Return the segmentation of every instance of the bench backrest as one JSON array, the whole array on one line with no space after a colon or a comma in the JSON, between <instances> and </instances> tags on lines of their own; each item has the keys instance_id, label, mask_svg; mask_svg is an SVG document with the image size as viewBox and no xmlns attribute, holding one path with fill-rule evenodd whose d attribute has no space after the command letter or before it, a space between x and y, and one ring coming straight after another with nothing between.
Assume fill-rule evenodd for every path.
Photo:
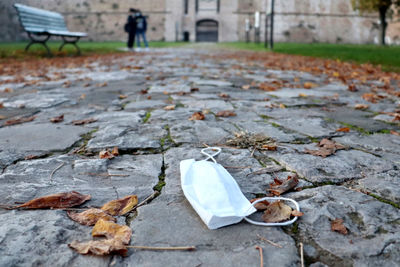
<instances>
[{"instance_id":1,"label":"bench backrest","mask_svg":"<svg viewBox=\"0 0 400 267\"><path fill-rule=\"evenodd\" d=\"M19 4L13 4L18 13L21 24L26 31L31 32L42 32L50 30L63 31L68 31L65 22L64 17L59 13L36 8L23 5Z\"/></svg>"}]
</instances>

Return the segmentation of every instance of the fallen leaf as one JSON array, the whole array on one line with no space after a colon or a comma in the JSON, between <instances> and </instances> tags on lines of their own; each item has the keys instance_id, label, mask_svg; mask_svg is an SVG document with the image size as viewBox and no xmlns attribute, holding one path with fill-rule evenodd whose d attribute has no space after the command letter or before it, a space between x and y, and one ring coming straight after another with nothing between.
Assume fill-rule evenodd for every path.
<instances>
[{"instance_id":1,"label":"fallen leaf","mask_svg":"<svg viewBox=\"0 0 400 267\"><path fill-rule=\"evenodd\" d=\"M114 254L118 254L124 256L126 256L128 250L125 245L120 242L120 241L112 239L106 239L108 240L91 241L85 242L73 241L72 243L68 244L69 247L77 251L78 253L86 255L87 254L91 254L100 256Z\"/></svg>"},{"instance_id":2,"label":"fallen leaf","mask_svg":"<svg viewBox=\"0 0 400 267\"><path fill-rule=\"evenodd\" d=\"M150 95L146 97L148 98L146 99L151 100L152 98L152 96Z\"/></svg>"},{"instance_id":3,"label":"fallen leaf","mask_svg":"<svg viewBox=\"0 0 400 267\"><path fill-rule=\"evenodd\" d=\"M280 105L279 103L279 108L284 109L287 107L285 105L281 103Z\"/></svg>"},{"instance_id":4,"label":"fallen leaf","mask_svg":"<svg viewBox=\"0 0 400 267\"><path fill-rule=\"evenodd\" d=\"M164 109L165 110L175 110L176 106L177 105L167 105L169 106L165 106Z\"/></svg>"},{"instance_id":5,"label":"fallen leaf","mask_svg":"<svg viewBox=\"0 0 400 267\"><path fill-rule=\"evenodd\" d=\"M119 156L119 151L118 147L114 147L112 151L111 150L111 154L115 156Z\"/></svg>"},{"instance_id":6,"label":"fallen leaf","mask_svg":"<svg viewBox=\"0 0 400 267\"><path fill-rule=\"evenodd\" d=\"M355 109L360 110L364 110L369 108L369 105L363 104L356 104L355 107Z\"/></svg>"},{"instance_id":7,"label":"fallen leaf","mask_svg":"<svg viewBox=\"0 0 400 267\"><path fill-rule=\"evenodd\" d=\"M4 108L4 105L1 101L0 104L0 109Z\"/></svg>"},{"instance_id":8,"label":"fallen leaf","mask_svg":"<svg viewBox=\"0 0 400 267\"><path fill-rule=\"evenodd\" d=\"M348 90L352 92L357 92L358 90L355 84L352 84L348 86Z\"/></svg>"},{"instance_id":9,"label":"fallen leaf","mask_svg":"<svg viewBox=\"0 0 400 267\"><path fill-rule=\"evenodd\" d=\"M338 232L344 235L346 235L348 234L348 230L347 229L343 224L343 219L340 219L336 218L335 220L331 221L331 230L334 231Z\"/></svg>"},{"instance_id":10,"label":"fallen leaf","mask_svg":"<svg viewBox=\"0 0 400 267\"><path fill-rule=\"evenodd\" d=\"M121 199L113 200L103 205L101 209L111 215L116 216L124 215L125 214L132 210L137 204L138 203L138 199L136 195L130 195Z\"/></svg>"},{"instance_id":11,"label":"fallen leaf","mask_svg":"<svg viewBox=\"0 0 400 267\"><path fill-rule=\"evenodd\" d=\"M5 93L12 93L14 90L11 88L6 88L2 91Z\"/></svg>"},{"instance_id":12,"label":"fallen leaf","mask_svg":"<svg viewBox=\"0 0 400 267\"><path fill-rule=\"evenodd\" d=\"M24 160L28 160L37 159L40 157L37 155L29 155L25 157Z\"/></svg>"},{"instance_id":13,"label":"fallen leaf","mask_svg":"<svg viewBox=\"0 0 400 267\"><path fill-rule=\"evenodd\" d=\"M191 88L190 91L193 92L198 92L199 90L199 88Z\"/></svg>"},{"instance_id":14,"label":"fallen leaf","mask_svg":"<svg viewBox=\"0 0 400 267\"><path fill-rule=\"evenodd\" d=\"M300 217L304 215L304 213L297 210L293 210L291 214L292 216L296 217Z\"/></svg>"},{"instance_id":15,"label":"fallen leaf","mask_svg":"<svg viewBox=\"0 0 400 267\"><path fill-rule=\"evenodd\" d=\"M86 201L91 199L91 195L84 195L80 193L75 191L68 192L55 194L54 194L34 199L16 207L17 208L37 209L54 208L68 208L80 205Z\"/></svg>"},{"instance_id":16,"label":"fallen leaf","mask_svg":"<svg viewBox=\"0 0 400 267\"><path fill-rule=\"evenodd\" d=\"M63 121L64 120L64 116L62 113L62 115L55 117L54 117L49 120L53 123L58 123Z\"/></svg>"},{"instance_id":17,"label":"fallen leaf","mask_svg":"<svg viewBox=\"0 0 400 267\"><path fill-rule=\"evenodd\" d=\"M71 81L66 81L63 83L63 87L66 88L70 87L71 83Z\"/></svg>"},{"instance_id":18,"label":"fallen leaf","mask_svg":"<svg viewBox=\"0 0 400 267\"><path fill-rule=\"evenodd\" d=\"M224 93L220 93L219 96L219 97L224 98L229 98L230 96L228 94Z\"/></svg>"},{"instance_id":19,"label":"fallen leaf","mask_svg":"<svg viewBox=\"0 0 400 267\"><path fill-rule=\"evenodd\" d=\"M259 83L259 87L258 85L259 89L260 89L264 91L276 91L280 89L278 88L266 83L261 83L260 85Z\"/></svg>"},{"instance_id":20,"label":"fallen leaf","mask_svg":"<svg viewBox=\"0 0 400 267\"><path fill-rule=\"evenodd\" d=\"M204 114L201 112L194 112L190 118L188 119L191 120L204 120L205 118Z\"/></svg>"},{"instance_id":21,"label":"fallen leaf","mask_svg":"<svg viewBox=\"0 0 400 267\"><path fill-rule=\"evenodd\" d=\"M147 89L143 89L139 92L142 94L147 94L149 90L148 87Z\"/></svg>"},{"instance_id":22,"label":"fallen leaf","mask_svg":"<svg viewBox=\"0 0 400 267\"><path fill-rule=\"evenodd\" d=\"M271 223L281 222L289 219L291 215L293 209L289 206L280 201L276 201L268 206L263 215L262 216L262 220L263 218L264 222Z\"/></svg>"},{"instance_id":23,"label":"fallen leaf","mask_svg":"<svg viewBox=\"0 0 400 267\"><path fill-rule=\"evenodd\" d=\"M96 224L98 220L103 219L101 220L107 221L116 222L116 219L104 211L100 209L95 208L91 208L91 209L84 211L80 213L69 211L67 213L68 217L77 222L83 225L91 226Z\"/></svg>"},{"instance_id":24,"label":"fallen leaf","mask_svg":"<svg viewBox=\"0 0 400 267\"><path fill-rule=\"evenodd\" d=\"M307 89L311 89L317 87L318 85L314 83L310 82L305 82L303 85L304 88Z\"/></svg>"},{"instance_id":25,"label":"fallen leaf","mask_svg":"<svg viewBox=\"0 0 400 267\"><path fill-rule=\"evenodd\" d=\"M244 90L249 90L250 89L250 85L243 85L242 88Z\"/></svg>"},{"instance_id":26,"label":"fallen leaf","mask_svg":"<svg viewBox=\"0 0 400 267\"><path fill-rule=\"evenodd\" d=\"M300 92L299 97L303 97L304 98L308 97L307 94L301 93Z\"/></svg>"},{"instance_id":27,"label":"fallen leaf","mask_svg":"<svg viewBox=\"0 0 400 267\"><path fill-rule=\"evenodd\" d=\"M255 204L254 207L259 211L266 210L267 208L270 204L268 201L265 200ZM251 199L250 202L252 203L260 199L261 198L254 198L256 199Z\"/></svg>"},{"instance_id":28,"label":"fallen leaf","mask_svg":"<svg viewBox=\"0 0 400 267\"><path fill-rule=\"evenodd\" d=\"M272 151L276 151L277 149L277 145L275 144L264 144L263 146L262 144L262 149L265 150Z\"/></svg>"},{"instance_id":29,"label":"fallen leaf","mask_svg":"<svg viewBox=\"0 0 400 267\"><path fill-rule=\"evenodd\" d=\"M340 128L336 129L336 132L350 132L350 128L348 127L342 127L344 128Z\"/></svg>"},{"instance_id":30,"label":"fallen leaf","mask_svg":"<svg viewBox=\"0 0 400 267\"><path fill-rule=\"evenodd\" d=\"M106 82L102 83L99 83L95 85L98 87L105 87L109 84Z\"/></svg>"},{"instance_id":31,"label":"fallen leaf","mask_svg":"<svg viewBox=\"0 0 400 267\"><path fill-rule=\"evenodd\" d=\"M119 97L119 99L125 99L129 96L121 94L117 97Z\"/></svg>"},{"instance_id":32,"label":"fallen leaf","mask_svg":"<svg viewBox=\"0 0 400 267\"><path fill-rule=\"evenodd\" d=\"M95 237L104 236L108 239L118 240L122 242L121 243L126 245L129 244L131 238L132 232L131 228L125 225L120 225L113 222L108 221L101 219L99 219L95 225L92 230L92 236Z\"/></svg>"},{"instance_id":33,"label":"fallen leaf","mask_svg":"<svg viewBox=\"0 0 400 267\"><path fill-rule=\"evenodd\" d=\"M400 136L400 133L393 130L392 131L391 129L390 134L398 136Z\"/></svg>"},{"instance_id":34,"label":"fallen leaf","mask_svg":"<svg viewBox=\"0 0 400 267\"><path fill-rule=\"evenodd\" d=\"M282 181L276 178L275 177L274 182L270 183L270 188L265 190L269 192L273 195L278 196L286 192L291 190L295 187L296 187L299 182L297 175L293 174L295 175L289 176L288 176L286 180Z\"/></svg>"},{"instance_id":35,"label":"fallen leaf","mask_svg":"<svg viewBox=\"0 0 400 267\"><path fill-rule=\"evenodd\" d=\"M102 159L111 159L115 157L109 150L103 150L99 152L99 158Z\"/></svg>"},{"instance_id":36,"label":"fallen leaf","mask_svg":"<svg viewBox=\"0 0 400 267\"><path fill-rule=\"evenodd\" d=\"M9 126L17 124L19 124L32 121L36 118L36 116L33 116L29 117L22 117L15 119L7 120L4 124L4 126Z\"/></svg>"},{"instance_id":37,"label":"fallen leaf","mask_svg":"<svg viewBox=\"0 0 400 267\"><path fill-rule=\"evenodd\" d=\"M93 123L97 121L97 119L92 118L88 118L90 119L76 120L72 121L71 123L75 125L81 125Z\"/></svg>"},{"instance_id":38,"label":"fallen leaf","mask_svg":"<svg viewBox=\"0 0 400 267\"><path fill-rule=\"evenodd\" d=\"M317 146L319 146L319 149L317 150L313 150L305 149L305 153L307 153L315 156L319 156L324 158L333 154L338 150L344 149L346 148L342 145L334 142L328 139L322 139Z\"/></svg>"},{"instance_id":39,"label":"fallen leaf","mask_svg":"<svg viewBox=\"0 0 400 267\"><path fill-rule=\"evenodd\" d=\"M3 115L0 115L0 120L6 119L7 117Z\"/></svg>"},{"instance_id":40,"label":"fallen leaf","mask_svg":"<svg viewBox=\"0 0 400 267\"><path fill-rule=\"evenodd\" d=\"M223 110L225 111L220 111L215 115L218 117L229 117L238 115L233 111L231 110Z\"/></svg>"},{"instance_id":41,"label":"fallen leaf","mask_svg":"<svg viewBox=\"0 0 400 267\"><path fill-rule=\"evenodd\" d=\"M362 96L363 99L369 102L373 103L377 103L380 98L375 94L373 93L364 93Z\"/></svg>"},{"instance_id":42,"label":"fallen leaf","mask_svg":"<svg viewBox=\"0 0 400 267\"><path fill-rule=\"evenodd\" d=\"M84 94L80 94L82 95L79 97L79 100L84 100L86 98L86 94L82 93Z\"/></svg>"}]
</instances>

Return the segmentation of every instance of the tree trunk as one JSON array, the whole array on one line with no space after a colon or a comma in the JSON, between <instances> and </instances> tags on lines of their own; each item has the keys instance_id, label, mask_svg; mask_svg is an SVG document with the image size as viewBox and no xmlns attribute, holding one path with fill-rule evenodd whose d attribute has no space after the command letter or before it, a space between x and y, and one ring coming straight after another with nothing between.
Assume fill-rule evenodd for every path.
<instances>
[{"instance_id":1,"label":"tree trunk","mask_svg":"<svg viewBox=\"0 0 400 267\"><path fill-rule=\"evenodd\" d=\"M389 7L390 6L382 6L379 8L380 24L380 36L379 40L381 45L385 45L386 44L385 41L387 25L386 18L386 14Z\"/></svg>"}]
</instances>

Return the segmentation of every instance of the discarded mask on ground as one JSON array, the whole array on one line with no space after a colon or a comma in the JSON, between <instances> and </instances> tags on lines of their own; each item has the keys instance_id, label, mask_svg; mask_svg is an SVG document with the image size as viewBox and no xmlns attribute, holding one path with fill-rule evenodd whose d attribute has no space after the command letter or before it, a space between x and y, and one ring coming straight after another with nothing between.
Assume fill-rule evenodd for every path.
<instances>
[{"instance_id":1,"label":"discarded mask on ground","mask_svg":"<svg viewBox=\"0 0 400 267\"><path fill-rule=\"evenodd\" d=\"M264 226L282 226L294 223L297 219L297 216L288 221L277 223L265 223L252 220L246 217L258 211L253 206L261 201L268 200L272 201L279 200L291 201L299 212L300 210L298 203L291 199L280 197L268 197L262 198L252 203L243 195L237 183L225 168L216 162L215 157L221 152L221 148L212 147L201 150L201 153L206 156L206 159L198 161L191 159L184 160L180 162L181 184L184 194L187 199L209 229L215 229L240 222L244 219L252 224Z\"/></svg>"}]
</instances>

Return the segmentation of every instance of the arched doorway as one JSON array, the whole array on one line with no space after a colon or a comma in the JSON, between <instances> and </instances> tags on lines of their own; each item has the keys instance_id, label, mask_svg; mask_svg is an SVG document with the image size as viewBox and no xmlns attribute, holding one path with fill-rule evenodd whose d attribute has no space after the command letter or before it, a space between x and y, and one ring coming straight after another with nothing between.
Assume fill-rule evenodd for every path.
<instances>
[{"instance_id":1,"label":"arched doorway","mask_svg":"<svg viewBox=\"0 0 400 267\"><path fill-rule=\"evenodd\" d=\"M196 41L199 42L218 42L218 22L214 20L208 19L204 20L201 20L196 23Z\"/></svg>"}]
</instances>

